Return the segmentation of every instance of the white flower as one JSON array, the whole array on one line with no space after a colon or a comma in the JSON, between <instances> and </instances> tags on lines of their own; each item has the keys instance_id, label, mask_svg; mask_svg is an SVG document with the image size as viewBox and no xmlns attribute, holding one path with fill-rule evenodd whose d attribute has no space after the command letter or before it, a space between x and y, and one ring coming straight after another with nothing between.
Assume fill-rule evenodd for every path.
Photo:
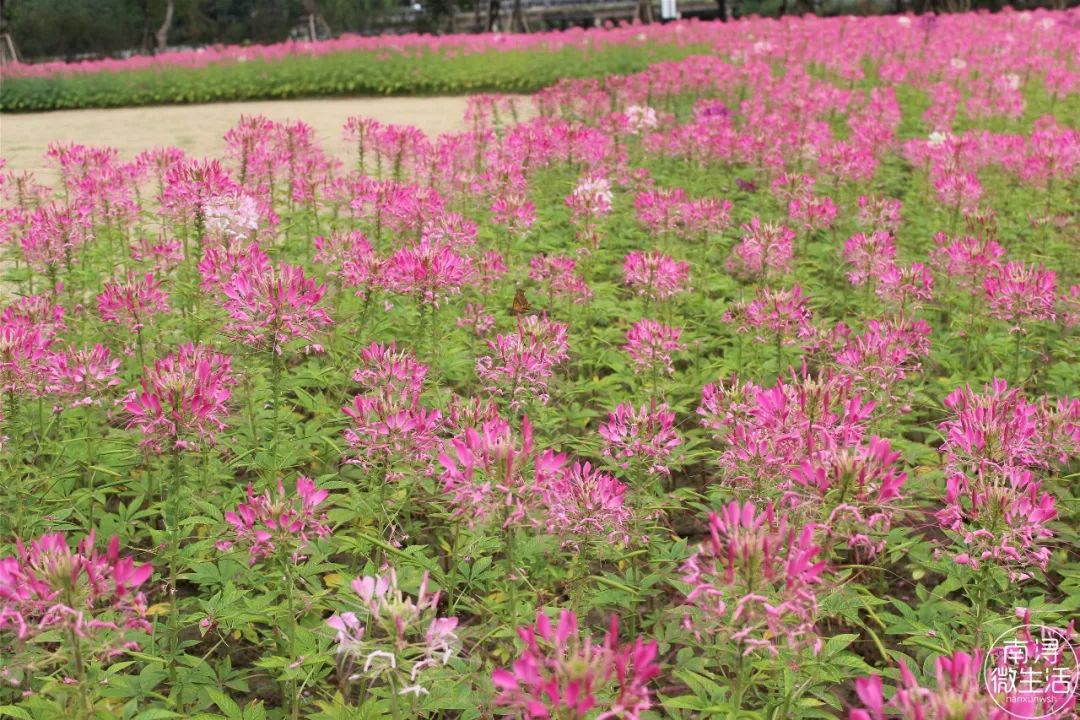
<instances>
[{"instance_id":1,"label":"white flower","mask_svg":"<svg viewBox=\"0 0 1080 720\"><path fill-rule=\"evenodd\" d=\"M905 16L900 16L898 19L898 23L904 27L910 27L912 23L911 17Z\"/></svg>"},{"instance_id":2,"label":"white flower","mask_svg":"<svg viewBox=\"0 0 1080 720\"><path fill-rule=\"evenodd\" d=\"M656 128L658 124L656 112L653 108L646 106L632 105L627 108L625 115L626 115L628 126L629 131L633 134L638 134L644 129L649 129Z\"/></svg>"},{"instance_id":3,"label":"white flower","mask_svg":"<svg viewBox=\"0 0 1080 720\"><path fill-rule=\"evenodd\" d=\"M952 58L950 61L950 66L955 69L961 70L967 67L966 61L960 58Z\"/></svg>"}]
</instances>

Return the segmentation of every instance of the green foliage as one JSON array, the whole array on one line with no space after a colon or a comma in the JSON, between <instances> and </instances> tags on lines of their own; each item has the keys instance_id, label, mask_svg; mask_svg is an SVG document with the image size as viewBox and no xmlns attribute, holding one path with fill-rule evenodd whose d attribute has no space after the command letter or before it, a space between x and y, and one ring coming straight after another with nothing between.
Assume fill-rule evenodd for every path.
<instances>
[{"instance_id":1,"label":"green foliage","mask_svg":"<svg viewBox=\"0 0 1080 720\"><path fill-rule=\"evenodd\" d=\"M176 67L165 69L54 76L49 78L26 77L6 78L0 90L0 112L31 112L51 110L333 96L465 94L483 92L525 93L539 90L564 77L602 77L639 71L660 60L681 59L703 49L668 45L641 47L610 45L595 49L564 48L553 52L543 49L450 56L434 52L411 54L355 52L316 56L291 56L275 62L258 61L213 65L199 69Z\"/></svg>"}]
</instances>

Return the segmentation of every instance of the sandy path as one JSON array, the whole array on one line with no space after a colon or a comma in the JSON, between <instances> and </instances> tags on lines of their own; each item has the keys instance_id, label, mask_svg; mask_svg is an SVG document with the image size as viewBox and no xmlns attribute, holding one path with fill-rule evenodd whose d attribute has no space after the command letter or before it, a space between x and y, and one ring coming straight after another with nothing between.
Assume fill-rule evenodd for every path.
<instances>
[{"instance_id":1,"label":"sandy path","mask_svg":"<svg viewBox=\"0 0 1080 720\"><path fill-rule=\"evenodd\" d=\"M0 116L0 155L7 160L8 169L34 171L41 180L51 180L51 173L46 170L42 157L49 143L55 141L73 141L89 145L117 147L125 159L154 146L174 145L196 156L217 155L223 151L223 134L236 123L242 114L261 114L273 120L303 120L313 127L319 140L328 151L342 158L347 152L341 134L346 118L355 115L370 116L382 122L415 125L431 135L464 128L465 97L406 97L267 101L177 106L82 110Z\"/></svg>"}]
</instances>

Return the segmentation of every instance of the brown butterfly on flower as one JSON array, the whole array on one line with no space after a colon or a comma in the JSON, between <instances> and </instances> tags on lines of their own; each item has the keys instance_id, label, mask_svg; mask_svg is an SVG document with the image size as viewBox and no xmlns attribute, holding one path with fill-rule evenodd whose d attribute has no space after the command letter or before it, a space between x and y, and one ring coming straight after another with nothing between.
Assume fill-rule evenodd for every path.
<instances>
[{"instance_id":1,"label":"brown butterfly on flower","mask_svg":"<svg viewBox=\"0 0 1080 720\"><path fill-rule=\"evenodd\" d=\"M518 288L513 299L511 307L511 311L514 315L519 316L525 315L530 311L532 306L528 301L523 290Z\"/></svg>"}]
</instances>

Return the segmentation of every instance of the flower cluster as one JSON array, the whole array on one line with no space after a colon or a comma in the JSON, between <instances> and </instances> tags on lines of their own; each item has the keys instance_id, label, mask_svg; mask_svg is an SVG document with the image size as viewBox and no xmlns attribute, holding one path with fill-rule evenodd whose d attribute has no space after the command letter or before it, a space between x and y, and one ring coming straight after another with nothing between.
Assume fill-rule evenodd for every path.
<instances>
[{"instance_id":1,"label":"flower cluster","mask_svg":"<svg viewBox=\"0 0 1080 720\"><path fill-rule=\"evenodd\" d=\"M220 540L215 544L218 550L225 552L237 545L248 550L249 564L253 565L280 552L294 563L304 560L301 554L312 540L329 536L331 531L327 524L325 512L319 509L330 493L325 490L317 489L313 481L301 475L296 480L294 496L287 493L283 484L279 479L275 495L268 490L258 496L250 484L247 489L247 502L239 504L234 512L225 512L225 522L232 527L233 538Z\"/></svg>"},{"instance_id":2,"label":"flower cluster","mask_svg":"<svg viewBox=\"0 0 1080 720\"><path fill-rule=\"evenodd\" d=\"M120 554L118 537L111 538L104 553L95 548L93 533L86 536L73 551L62 533L44 535L28 544L16 540L17 555L0 558L0 643L19 650L0 661L0 672L6 680L18 683L18 671L39 672L72 659L68 654L81 654L109 658L138 647L132 633L151 633L151 627L146 618L146 600L139 588L151 577L152 565L136 565L132 558ZM63 652L38 652L29 640L57 630L68 637Z\"/></svg>"},{"instance_id":3,"label":"flower cluster","mask_svg":"<svg viewBox=\"0 0 1080 720\"><path fill-rule=\"evenodd\" d=\"M678 261L657 251L646 252L636 251L628 254L624 260L623 269L624 283L633 290L636 295L647 298L650 302L660 302L688 291L690 264L684 261Z\"/></svg>"},{"instance_id":4,"label":"flower cluster","mask_svg":"<svg viewBox=\"0 0 1080 720\"><path fill-rule=\"evenodd\" d=\"M159 452L176 452L213 443L217 433L224 429L228 413L228 403L235 380L230 367L231 357L217 353L204 346L189 344L180 347L178 351L154 362L153 366L145 368L140 390L132 390L125 399L125 408L129 414L128 427L136 427L143 435L143 445Z\"/></svg>"},{"instance_id":5,"label":"flower cluster","mask_svg":"<svg viewBox=\"0 0 1080 720\"><path fill-rule=\"evenodd\" d=\"M533 626L519 628L518 633L526 647L510 669L497 669L491 676L497 690L496 704L513 709L529 720L557 717L584 719L588 717L638 719L652 704L648 683L661 672L656 662L657 646L655 641L646 642L638 637L633 643L619 644L617 618L612 616L611 625L602 642L597 645L588 634L582 638L576 615L571 611L562 609L555 627L541 609Z\"/></svg>"},{"instance_id":6,"label":"flower cluster","mask_svg":"<svg viewBox=\"0 0 1080 720\"><path fill-rule=\"evenodd\" d=\"M421 683L436 669L445 665L461 648L455 632L458 622L456 617L438 617L439 592L429 593L427 572L422 577L415 601L401 590L395 569L391 568L383 575L358 577L350 586L359 600L349 599L352 609L335 614L325 622L335 633L338 660L337 669L339 677L346 683L367 680L369 689L373 682L383 681L397 694L418 697L431 692Z\"/></svg>"},{"instance_id":7,"label":"flower cluster","mask_svg":"<svg viewBox=\"0 0 1080 720\"><path fill-rule=\"evenodd\" d=\"M723 642L730 642L744 655L760 650L777 655L781 639L790 648L809 646L816 651L822 644L814 628L817 611L816 586L821 583L826 566L815 558L821 550L814 542L812 528L789 525L787 513L777 514L771 503L761 510L749 501L743 504L733 502L709 516L709 536L683 565L682 580L691 587L686 599L688 609L685 624L698 635L724 634Z\"/></svg>"}]
</instances>

